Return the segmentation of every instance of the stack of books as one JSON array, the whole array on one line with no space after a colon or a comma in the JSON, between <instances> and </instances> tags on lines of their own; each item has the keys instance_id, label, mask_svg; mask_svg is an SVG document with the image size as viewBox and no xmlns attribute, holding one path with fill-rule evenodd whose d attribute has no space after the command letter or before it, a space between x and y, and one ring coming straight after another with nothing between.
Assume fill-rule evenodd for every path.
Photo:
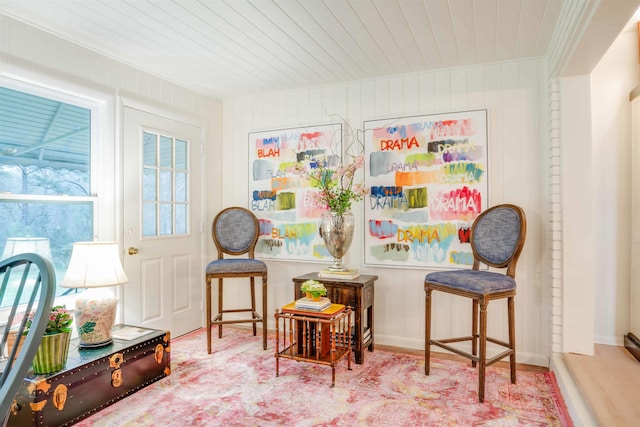
<instances>
[{"instance_id":1,"label":"stack of books","mask_svg":"<svg viewBox=\"0 0 640 427\"><path fill-rule=\"evenodd\" d=\"M349 269L344 271L339 271L323 270L319 271L318 276L319 279L325 278L326 279L343 279L347 280L354 279L360 276L359 269Z\"/></svg>"},{"instance_id":2,"label":"stack of books","mask_svg":"<svg viewBox=\"0 0 640 427\"><path fill-rule=\"evenodd\" d=\"M305 297L295 301L295 309L303 311L316 311L320 312L330 307L332 302L327 297L323 297L318 301L313 301L310 299Z\"/></svg>"}]
</instances>

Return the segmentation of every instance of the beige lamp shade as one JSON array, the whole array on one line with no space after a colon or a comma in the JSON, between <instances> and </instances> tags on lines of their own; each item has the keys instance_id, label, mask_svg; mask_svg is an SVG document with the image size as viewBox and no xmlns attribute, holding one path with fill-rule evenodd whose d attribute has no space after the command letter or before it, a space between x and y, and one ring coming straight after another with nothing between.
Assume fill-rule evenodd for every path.
<instances>
[{"instance_id":1,"label":"beige lamp shade","mask_svg":"<svg viewBox=\"0 0 640 427\"><path fill-rule=\"evenodd\" d=\"M91 241L93 242L78 242L74 243L70 262L68 268L60 286L67 288L91 288L121 285L129 281L123 269L118 252L118 246L116 242Z\"/></svg>"},{"instance_id":2,"label":"beige lamp shade","mask_svg":"<svg viewBox=\"0 0 640 427\"><path fill-rule=\"evenodd\" d=\"M7 237L2 256L2 260L15 255L26 253L35 253L40 255L52 262L52 255L50 247L50 242L48 238L36 237L13 237L8 239Z\"/></svg>"},{"instance_id":3,"label":"beige lamp shade","mask_svg":"<svg viewBox=\"0 0 640 427\"><path fill-rule=\"evenodd\" d=\"M80 348L93 348L108 345L113 342L112 332L117 306L117 300L113 292L109 289L98 289L127 283L128 279L125 274L118 253L118 246L116 242L106 242L95 241L91 242L78 242L74 243L71 259L65 275L61 283L61 287L74 288L90 288L77 296L74 316L76 326L78 330Z\"/></svg>"}]
</instances>

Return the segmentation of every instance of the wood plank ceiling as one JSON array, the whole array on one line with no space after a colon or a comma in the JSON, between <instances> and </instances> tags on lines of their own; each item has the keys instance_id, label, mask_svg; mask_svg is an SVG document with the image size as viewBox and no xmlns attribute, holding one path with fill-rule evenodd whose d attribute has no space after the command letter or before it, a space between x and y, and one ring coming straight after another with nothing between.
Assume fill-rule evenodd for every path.
<instances>
[{"instance_id":1,"label":"wood plank ceiling","mask_svg":"<svg viewBox=\"0 0 640 427\"><path fill-rule=\"evenodd\" d=\"M217 99L429 70L542 56L546 55L565 0L176 0L66 0L48 1L0 0L2 13L115 59L203 94Z\"/></svg>"}]
</instances>

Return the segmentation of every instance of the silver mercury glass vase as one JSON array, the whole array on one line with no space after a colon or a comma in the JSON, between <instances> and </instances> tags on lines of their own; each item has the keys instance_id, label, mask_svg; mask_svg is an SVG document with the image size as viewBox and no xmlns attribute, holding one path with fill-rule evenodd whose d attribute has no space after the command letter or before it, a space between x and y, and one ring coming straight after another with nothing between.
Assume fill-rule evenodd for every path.
<instances>
[{"instance_id":1,"label":"silver mercury glass vase","mask_svg":"<svg viewBox=\"0 0 640 427\"><path fill-rule=\"evenodd\" d=\"M326 247L334 259L334 263L327 269L331 271L345 271L348 269L342 264L342 259L348 250L352 242L354 230L355 219L353 214L348 211L342 214L338 214L332 211L323 213L321 220L320 234L324 241Z\"/></svg>"}]
</instances>

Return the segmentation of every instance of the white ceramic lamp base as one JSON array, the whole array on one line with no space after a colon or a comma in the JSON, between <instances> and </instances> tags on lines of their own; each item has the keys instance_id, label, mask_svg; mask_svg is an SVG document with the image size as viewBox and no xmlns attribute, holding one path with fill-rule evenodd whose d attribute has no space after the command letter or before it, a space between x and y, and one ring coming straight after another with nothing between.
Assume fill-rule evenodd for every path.
<instances>
[{"instance_id":1,"label":"white ceramic lamp base","mask_svg":"<svg viewBox=\"0 0 640 427\"><path fill-rule=\"evenodd\" d=\"M79 348L86 348L101 347L113 343L112 330L116 314L117 300L113 292L107 288L90 288L79 294L76 303L75 321L79 336Z\"/></svg>"}]
</instances>

